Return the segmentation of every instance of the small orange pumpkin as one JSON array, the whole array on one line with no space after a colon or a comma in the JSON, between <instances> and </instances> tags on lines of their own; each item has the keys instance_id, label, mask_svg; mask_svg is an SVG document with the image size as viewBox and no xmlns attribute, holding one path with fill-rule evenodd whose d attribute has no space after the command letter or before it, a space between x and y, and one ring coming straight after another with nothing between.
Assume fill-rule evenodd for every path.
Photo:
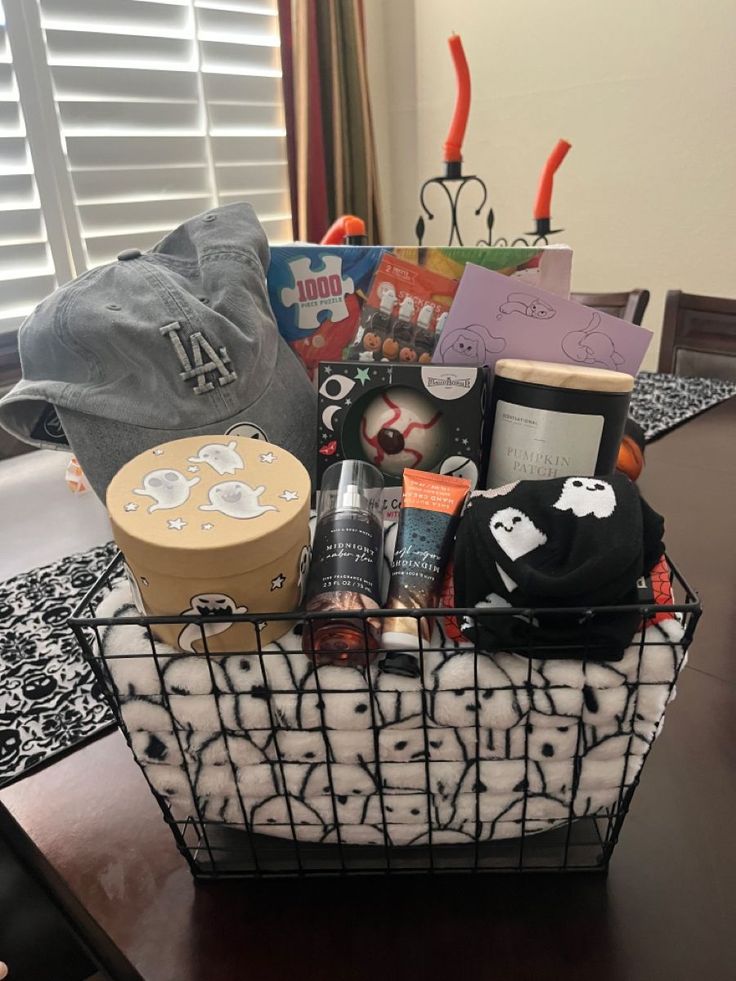
<instances>
[{"instance_id":1,"label":"small orange pumpkin","mask_svg":"<svg viewBox=\"0 0 736 981\"><path fill-rule=\"evenodd\" d=\"M383 346L382 348L384 356L391 360L396 360L399 352L399 344L394 338L390 337L383 342Z\"/></svg>"},{"instance_id":2,"label":"small orange pumpkin","mask_svg":"<svg viewBox=\"0 0 736 981\"><path fill-rule=\"evenodd\" d=\"M632 481L636 481L640 475L644 466L644 458L643 451L631 436L625 435L622 440L619 449L616 467L617 470L627 475Z\"/></svg>"}]
</instances>

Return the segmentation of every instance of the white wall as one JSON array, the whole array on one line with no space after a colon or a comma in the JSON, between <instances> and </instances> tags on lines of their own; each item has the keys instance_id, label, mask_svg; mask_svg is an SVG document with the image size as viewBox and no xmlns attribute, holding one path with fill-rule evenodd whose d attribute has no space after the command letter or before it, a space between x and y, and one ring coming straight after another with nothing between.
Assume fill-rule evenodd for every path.
<instances>
[{"instance_id":1,"label":"white wall","mask_svg":"<svg viewBox=\"0 0 736 981\"><path fill-rule=\"evenodd\" d=\"M464 147L465 170L485 177L496 215L495 234L516 235L529 230L538 177L543 163L559 136L574 144L557 177L553 199L553 224L566 230L562 238L574 248L573 290L610 291L646 286L653 294L644 324L659 333L665 292L668 288L736 297L736 4L731 0L518 0L366 0L371 89L388 242L413 242L420 181L441 171L442 146L454 105L454 78L446 40L453 30L461 35L470 66L473 88L471 115ZM486 229L467 222L468 238L473 243ZM658 344L654 341L644 367L655 367ZM427 238L427 242L444 242L444 226Z\"/></svg>"}]
</instances>

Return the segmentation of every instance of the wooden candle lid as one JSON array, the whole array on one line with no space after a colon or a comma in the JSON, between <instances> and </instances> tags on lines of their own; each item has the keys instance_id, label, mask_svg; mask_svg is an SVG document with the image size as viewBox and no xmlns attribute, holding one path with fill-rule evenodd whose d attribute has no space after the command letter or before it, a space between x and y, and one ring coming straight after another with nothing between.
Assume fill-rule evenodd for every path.
<instances>
[{"instance_id":1,"label":"wooden candle lid","mask_svg":"<svg viewBox=\"0 0 736 981\"><path fill-rule=\"evenodd\" d=\"M612 393L630 393L634 385L634 379L631 375L621 372L584 366L570 365L514 359L499 359L495 366L495 375L510 380L559 388Z\"/></svg>"}]
</instances>

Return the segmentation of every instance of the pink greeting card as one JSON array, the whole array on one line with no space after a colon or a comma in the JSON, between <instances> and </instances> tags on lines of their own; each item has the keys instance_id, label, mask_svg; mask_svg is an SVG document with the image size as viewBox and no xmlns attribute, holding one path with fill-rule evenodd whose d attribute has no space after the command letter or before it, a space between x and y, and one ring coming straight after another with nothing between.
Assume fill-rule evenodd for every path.
<instances>
[{"instance_id":1,"label":"pink greeting card","mask_svg":"<svg viewBox=\"0 0 736 981\"><path fill-rule=\"evenodd\" d=\"M499 358L516 358L610 369L636 375L652 338L651 331L546 291L473 264L467 264L433 356L434 362L462 365L484 364L492 368Z\"/></svg>"}]
</instances>

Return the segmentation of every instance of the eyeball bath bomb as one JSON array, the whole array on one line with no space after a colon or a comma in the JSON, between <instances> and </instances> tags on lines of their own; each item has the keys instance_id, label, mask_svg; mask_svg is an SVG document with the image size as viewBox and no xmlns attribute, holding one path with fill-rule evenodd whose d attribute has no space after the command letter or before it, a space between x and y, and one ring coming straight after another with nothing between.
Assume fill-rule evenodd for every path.
<instances>
[{"instance_id":1,"label":"eyeball bath bomb","mask_svg":"<svg viewBox=\"0 0 736 981\"><path fill-rule=\"evenodd\" d=\"M378 392L369 403L360 421L360 440L365 459L387 475L400 476L405 468L432 470L442 458L444 443L444 427L441 412L432 401L412 389L401 387L396 387Z\"/></svg>"}]
</instances>

